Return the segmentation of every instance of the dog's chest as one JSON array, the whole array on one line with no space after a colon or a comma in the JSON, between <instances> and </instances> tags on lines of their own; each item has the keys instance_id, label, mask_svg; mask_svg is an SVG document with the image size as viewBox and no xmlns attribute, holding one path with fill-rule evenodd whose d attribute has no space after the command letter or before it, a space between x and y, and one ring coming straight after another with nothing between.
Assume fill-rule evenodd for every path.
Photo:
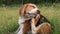
<instances>
[{"instance_id":1,"label":"dog's chest","mask_svg":"<svg viewBox=\"0 0 60 34\"><path fill-rule=\"evenodd\" d=\"M23 17L19 17L18 23L19 25L23 23L27 20L29 20L29 18L27 18L27 19Z\"/></svg>"}]
</instances>

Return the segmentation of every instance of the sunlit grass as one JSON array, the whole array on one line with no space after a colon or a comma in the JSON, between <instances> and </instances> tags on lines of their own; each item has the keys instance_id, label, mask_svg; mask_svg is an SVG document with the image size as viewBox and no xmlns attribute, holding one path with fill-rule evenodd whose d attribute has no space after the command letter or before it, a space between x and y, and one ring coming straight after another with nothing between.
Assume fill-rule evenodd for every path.
<instances>
[{"instance_id":1,"label":"sunlit grass","mask_svg":"<svg viewBox=\"0 0 60 34\"><path fill-rule=\"evenodd\" d=\"M18 16L19 12L18 14L19 10L19 7L0 7L0 34L13 34L13 33L18 27ZM52 7L53 6L48 7L42 6L44 7L39 7L39 9L41 12L41 14L45 16L51 23L54 27L53 26L54 29L53 34L60 34L60 7L59 9L60 5L59 3L58 5L56 5Z\"/></svg>"},{"instance_id":2,"label":"sunlit grass","mask_svg":"<svg viewBox=\"0 0 60 34\"><path fill-rule=\"evenodd\" d=\"M16 29L18 25L17 26L18 14L18 8L16 7L1 7L0 10L0 34L6 34L4 33L8 34L11 33Z\"/></svg>"}]
</instances>

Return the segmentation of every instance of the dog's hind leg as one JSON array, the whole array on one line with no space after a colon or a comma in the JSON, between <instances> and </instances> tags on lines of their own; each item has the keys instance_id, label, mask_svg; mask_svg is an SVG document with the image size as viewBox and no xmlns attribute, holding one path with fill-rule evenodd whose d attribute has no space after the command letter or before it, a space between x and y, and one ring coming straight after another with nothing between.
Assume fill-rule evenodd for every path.
<instances>
[{"instance_id":1,"label":"dog's hind leg","mask_svg":"<svg viewBox=\"0 0 60 34\"><path fill-rule=\"evenodd\" d=\"M41 34L50 34L51 32L51 25L49 23L45 22L36 27L34 23L35 23L35 19L33 18L32 17L31 26L32 30L32 34L38 34L36 33Z\"/></svg>"},{"instance_id":2,"label":"dog's hind leg","mask_svg":"<svg viewBox=\"0 0 60 34\"><path fill-rule=\"evenodd\" d=\"M43 23L37 27L39 27L39 29L37 31L38 34L51 34L51 25L48 23L44 23L46 22Z\"/></svg>"}]
</instances>

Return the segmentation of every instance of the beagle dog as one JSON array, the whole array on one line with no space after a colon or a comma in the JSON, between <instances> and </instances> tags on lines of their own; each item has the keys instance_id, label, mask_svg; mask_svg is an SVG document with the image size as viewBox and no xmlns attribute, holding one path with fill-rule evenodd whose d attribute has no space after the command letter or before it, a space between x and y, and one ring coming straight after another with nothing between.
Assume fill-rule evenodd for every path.
<instances>
[{"instance_id":1,"label":"beagle dog","mask_svg":"<svg viewBox=\"0 0 60 34\"><path fill-rule=\"evenodd\" d=\"M17 31L16 30L17 34L50 34L51 30L51 26L49 21L43 16L40 14L40 12L35 4L27 3L29 4L24 4L20 10L19 13L20 17L19 15L19 22L18 20L19 27ZM29 33L30 32L32 33Z\"/></svg>"},{"instance_id":2,"label":"beagle dog","mask_svg":"<svg viewBox=\"0 0 60 34\"><path fill-rule=\"evenodd\" d=\"M37 17L36 16L38 12L37 13L38 9L37 6L35 4L27 3L29 4L24 4L19 11L19 22L18 20L19 27L17 31L15 32L18 34L25 34L29 33L29 30L31 33L31 22L30 24L31 18Z\"/></svg>"}]
</instances>

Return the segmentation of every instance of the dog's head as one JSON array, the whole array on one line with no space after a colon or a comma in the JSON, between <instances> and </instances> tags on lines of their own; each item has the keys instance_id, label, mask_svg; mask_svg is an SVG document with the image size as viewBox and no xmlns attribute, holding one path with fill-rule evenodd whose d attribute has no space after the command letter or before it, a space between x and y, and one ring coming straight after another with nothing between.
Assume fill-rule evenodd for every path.
<instances>
[{"instance_id":1,"label":"dog's head","mask_svg":"<svg viewBox=\"0 0 60 34\"><path fill-rule=\"evenodd\" d=\"M38 14L40 13L40 12L35 4L27 3L29 4L24 4L20 10L19 13L21 17L30 18L34 17Z\"/></svg>"}]
</instances>

